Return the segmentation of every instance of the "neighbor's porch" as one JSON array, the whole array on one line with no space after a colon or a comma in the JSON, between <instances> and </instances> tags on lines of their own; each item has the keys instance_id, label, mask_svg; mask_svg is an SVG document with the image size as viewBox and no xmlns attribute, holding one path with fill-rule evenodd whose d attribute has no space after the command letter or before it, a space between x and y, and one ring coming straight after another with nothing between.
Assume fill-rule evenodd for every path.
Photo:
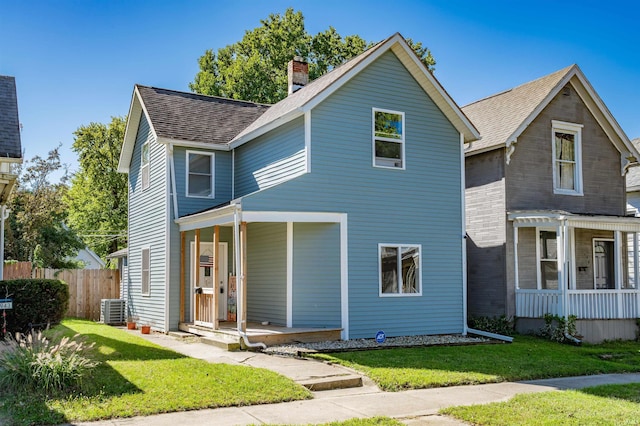
<instances>
[{"instance_id":1,"label":"neighbor's porch","mask_svg":"<svg viewBox=\"0 0 640 426\"><path fill-rule=\"evenodd\" d=\"M640 292L638 268L638 233L640 229L640 218L630 217L584 216L561 212L545 211L541 212L519 212L509 213L508 218L513 224L513 241L515 288L515 315L520 318L542 318L546 313L566 317L573 315L580 320L623 319L634 319L640 317Z\"/></svg>"},{"instance_id":2,"label":"neighbor's porch","mask_svg":"<svg viewBox=\"0 0 640 426\"><path fill-rule=\"evenodd\" d=\"M181 240L180 283L180 306L179 329L197 334L224 340L239 340L275 344L297 341L333 340L347 337L346 314L346 215L329 213L285 212L243 212L239 203L178 219ZM294 240L300 256L294 260L293 249ZM318 308L317 312L308 313L310 304ZM322 250L332 258L330 266ZM327 274L314 269L327 267ZM327 306L330 312L322 312Z\"/></svg>"}]
</instances>

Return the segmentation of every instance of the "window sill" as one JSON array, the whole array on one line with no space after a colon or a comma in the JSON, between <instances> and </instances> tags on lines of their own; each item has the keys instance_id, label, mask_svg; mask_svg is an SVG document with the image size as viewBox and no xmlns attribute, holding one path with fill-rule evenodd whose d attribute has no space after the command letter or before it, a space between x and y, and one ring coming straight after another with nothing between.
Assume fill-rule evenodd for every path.
<instances>
[{"instance_id":1,"label":"window sill","mask_svg":"<svg viewBox=\"0 0 640 426\"><path fill-rule=\"evenodd\" d=\"M383 298L387 298L408 297L418 297L422 296L422 293L392 293L394 294L388 293L379 293L379 297Z\"/></svg>"},{"instance_id":2,"label":"window sill","mask_svg":"<svg viewBox=\"0 0 640 426\"><path fill-rule=\"evenodd\" d=\"M571 191L554 188L554 194L556 195L560 195L579 196L584 196L583 192L581 191Z\"/></svg>"}]
</instances>

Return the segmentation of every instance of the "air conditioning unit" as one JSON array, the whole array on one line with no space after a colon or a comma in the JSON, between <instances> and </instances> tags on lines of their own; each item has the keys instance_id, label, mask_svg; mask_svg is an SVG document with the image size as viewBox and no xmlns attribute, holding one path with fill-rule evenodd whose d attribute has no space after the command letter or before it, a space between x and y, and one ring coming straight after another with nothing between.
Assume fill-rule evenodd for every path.
<instances>
[{"instance_id":1,"label":"air conditioning unit","mask_svg":"<svg viewBox=\"0 0 640 426\"><path fill-rule=\"evenodd\" d=\"M101 307L100 322L107 324L121 324L125 323L125 301L121 299L101 299Z\"/></svg>"}]
</instances>

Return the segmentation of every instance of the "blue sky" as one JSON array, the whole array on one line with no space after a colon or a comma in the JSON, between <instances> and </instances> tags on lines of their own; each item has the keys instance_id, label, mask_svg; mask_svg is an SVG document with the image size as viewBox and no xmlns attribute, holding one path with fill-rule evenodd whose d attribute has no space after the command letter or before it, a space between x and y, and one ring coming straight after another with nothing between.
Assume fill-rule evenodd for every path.
<instances>
[{"instance_id":1,"label":"blue sky","mask_svg":"<svg viewBox=\"0 0 640 426\"><path fill-rule=\"evenodd\" d=\"M629 137L640 137L640 4L630 0L590 1L409 1L349 0L297 1L263 0L203 1L126 0L99 1L77 0L26 1L0 0L0 74L16 76L23 148L27 159L45 153L62 142L63 161L73 170L77 167L76 156L71 150L74 131L80 126L95 122L109 122L110 116L127 115L134 83L185 91L198 70L197 60L207 48L217 49L241 39L245 30L254 28L271 13L282 13L290 6L304 13L307 32L314 34L333 26L342 35L357 34L369 41L379 41L396 32L427 45L437 60L436 76L458 104L462 105L537 78L574 63L578 64Z\"/></svg>"}]
</instances>

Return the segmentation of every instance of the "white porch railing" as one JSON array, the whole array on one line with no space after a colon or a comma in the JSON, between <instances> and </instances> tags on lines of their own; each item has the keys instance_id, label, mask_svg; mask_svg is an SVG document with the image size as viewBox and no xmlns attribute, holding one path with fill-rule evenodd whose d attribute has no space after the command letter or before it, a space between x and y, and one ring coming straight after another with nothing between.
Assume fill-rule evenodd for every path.
<instances>
[{"instance_id":1,"label":"white porch railing","mask_svg":"<svg viewBox=\"0 0 640 426\"><path fill-rule=\"evenodd\" d=\"M559 290L524 290L520 289L516 291L516 316L520 317L535 318L543 317L544 314L549 313L553 315L558 315L562 312L560 311L562 294Z\"/></svg>"},{"instance_id":2,"label":"white porch railing","mask_svg":"<svg viewBox=\"0 0 640 426\"><path fill-rule=\"evenodd\" d=\"M632 319L640 317L640 291L633 289L627 290L567 290L567 315L574 315L579 319ZM559 316L562 312L562 292L555 290L516 290L516 317L540 318L546 313Z\"/></svg>"}]
</instances>

